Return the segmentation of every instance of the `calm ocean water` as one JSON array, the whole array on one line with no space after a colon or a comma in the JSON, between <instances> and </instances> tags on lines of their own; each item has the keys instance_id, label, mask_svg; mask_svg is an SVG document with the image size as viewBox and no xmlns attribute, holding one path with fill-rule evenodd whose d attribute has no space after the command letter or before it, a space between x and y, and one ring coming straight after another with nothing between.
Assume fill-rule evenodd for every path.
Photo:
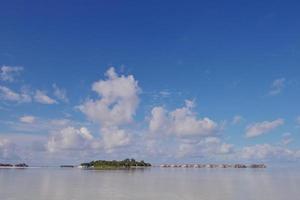
<instances>
[{"instance_id":1,"label":"calm ocean water","mask_svg":"<svg viewBox=\"0 0 300 200\"><path fill-rule=\"evenodd\" d=\"M290 169L273 169L269 168L265 169L164 169L156 168L132 170L120 170L102 171L71 169L41 168L37 169L0 169L0 200L80 200L93 199L114 200L118 199L127 200L151 200L155 199L172 200L267 200L299 199L300 195L300 170Z\"/></svg>"}]
</instances>

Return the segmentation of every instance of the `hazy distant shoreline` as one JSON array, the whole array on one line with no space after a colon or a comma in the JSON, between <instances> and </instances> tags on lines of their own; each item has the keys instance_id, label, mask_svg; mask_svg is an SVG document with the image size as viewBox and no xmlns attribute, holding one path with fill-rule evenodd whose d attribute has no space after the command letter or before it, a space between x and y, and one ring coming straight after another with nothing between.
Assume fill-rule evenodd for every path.
<instances>
[{"instance_id":1,"label":"hazy distant shoreline","mask_svg":"<svg viewBox=\"0 0 300 200\"><path fill-rule=\"evenodd\" d=\"M28 166L28 165L24 163L18 164L4 164L0 163L0 169L14 169L37 168L69 168L90 169L100 170L123 169L140 169L152 167L165 168L267 168L267 165L263 164L210 164L168 164L152 165L149 163L145 163L144 161L138 162L133 159L131 161L126 159L122 161L93 161L89 163L82 163L79 165L71 165L49 166Z\"/></svg>"}]
</instances>

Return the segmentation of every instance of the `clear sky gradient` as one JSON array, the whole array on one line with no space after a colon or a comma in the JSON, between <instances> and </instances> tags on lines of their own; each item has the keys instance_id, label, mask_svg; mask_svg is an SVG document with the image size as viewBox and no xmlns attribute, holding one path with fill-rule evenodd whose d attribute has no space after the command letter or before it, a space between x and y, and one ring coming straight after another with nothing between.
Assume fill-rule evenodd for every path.
<instances>
[{"instance_id":1,"label":"clear sky gradient","mask_svg":"<svg viewBox=\"0 0 300 200\"><path fill-rule=\"evenodd\" d=\"M278 162L283 161L298 162L300 158L300 22L300 3L296 1L150 1L45 1L5 0L0 3L0 162L26 162L30 164L58 164L64 162L75 164L93 159L118 159L132 157L158 163L167 162Z\"/></svg>"}]
</instances>

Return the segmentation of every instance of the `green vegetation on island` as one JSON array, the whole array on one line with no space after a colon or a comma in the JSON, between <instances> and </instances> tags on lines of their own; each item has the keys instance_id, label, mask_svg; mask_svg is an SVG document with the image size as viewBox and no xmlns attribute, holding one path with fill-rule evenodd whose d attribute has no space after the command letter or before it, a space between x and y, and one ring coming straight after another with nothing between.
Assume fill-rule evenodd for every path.
<instances>
[{"instance_id":1,"label":"green vegetation on island","mask_svg":"<svg viewBox=\"0 0 300 200\"><path fill-rule=\"evenodd\" d=\"M0 163L0 167L13 168L11 167L20 168L24 168L28 167L28 165L24 163L16 164L4 163Z\"/></svg>"},{"instance_id":2,"label":"green vegetation on island","mask_svg":"<svg viewBox=\"0 0 300 200\"><path fill-rule=\"evenodd\" d=\"M126 168L124 169L130 168L149 167L152 165L149 163L144 162L143 160L141 161L137 161L134 159L128 159L128 158L121 161L113 160L112 161L102 160L92 161L88 163L82 163L79 165L83 168L87 168L102 169L119 169Z\"/></svg>"}]
</instances>

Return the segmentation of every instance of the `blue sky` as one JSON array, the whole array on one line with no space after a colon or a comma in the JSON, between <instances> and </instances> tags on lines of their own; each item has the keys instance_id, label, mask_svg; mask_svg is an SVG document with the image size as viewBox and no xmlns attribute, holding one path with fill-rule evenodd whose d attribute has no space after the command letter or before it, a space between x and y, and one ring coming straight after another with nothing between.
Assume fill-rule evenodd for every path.
<instances>
[{"instance_id":1,"label":"blue sky","mask_svg":"<svg viewBox=\"0 0 300 200\"><path fill-rule=\"evenodd\" d=\"M298 105L300 98L300 44L299 3L295 1L193 1L186 2L172 1L129 1L35 1L19 1L13 0L0 2L0 162L16 162L23 161L34 164L55 164L63 162L77 163L91 159L120 159L126 157L134 157L155 162L236 162L275 162L284 160L296 162L300 159L300 110Z\"/></svg>"}]
</instances>

